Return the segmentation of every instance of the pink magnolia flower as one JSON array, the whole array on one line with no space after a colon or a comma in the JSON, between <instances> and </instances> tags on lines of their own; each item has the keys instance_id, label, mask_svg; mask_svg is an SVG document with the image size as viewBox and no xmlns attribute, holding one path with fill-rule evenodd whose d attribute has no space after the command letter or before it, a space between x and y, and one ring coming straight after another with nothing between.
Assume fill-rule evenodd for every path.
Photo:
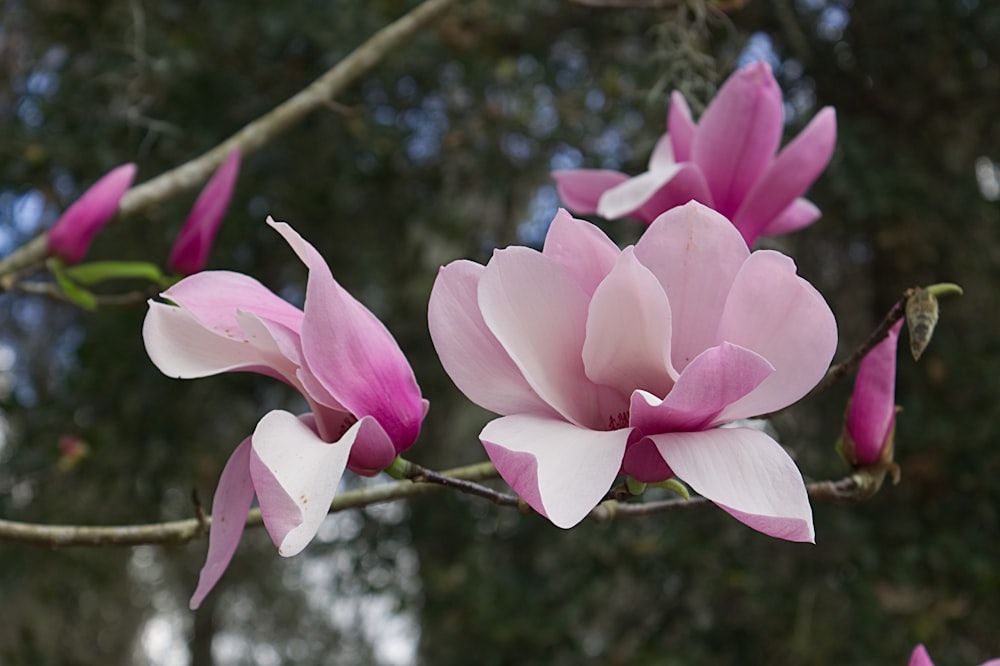
<instances>
[{"instance_id":1,"label":"pink magnolia flower","mask_svg":"<svg viewBox=\"0 0 1000 666\"><path fill-rule=\"evenodd\" d=\"M411 368L391 334L376 317L336 282L321 255L287 224L267 221L282 235L310 271L304 308L299 310L247 275L222 271L195 273L162 293L174 306L151 301L142 331L147 351L154 364L168 376L185 379L232 371L250 371L274 377L299 390L312 412L298 416L279 410L270 411L234 452L224 468L215 494L208 553L191 605L195 609L223 574L237 547L253 497L257 497L266 529L283 557L299 553L314 536L326 514L345 468L368 476L386 467L415 441L427 408Z\"/></svg>"},{"instance_id":2,"label":"pink magnolia flower","mask_svg":"<svg viewBox=\"0 0 1000 666\"><path fill-rule=\"evenodd\" d=\"M815 205L801 197L829 162L836 138L836 120L833 108L824 107L801 133L776 156L783 130L783 105L781 92L768 64L759 61L731 74L696 125L682 93L673 92L667 121L668 131L657 142L645 173L632 177L615 171L586 169L553 172L561 198L571 210L581 214L596 213L606 218L635 217L649 223L668 210L694 199L716 210L733 222L749 246L760 236L787 233L811 224L821 214Z\"/></svg>"},{"instance_id":3,"label":"pink magnolia flower","mask_svg":"<svg viewBox=\"0 0 1000 666\"><path fill-rule=\"evenodd\" d=\"M520 246L497 251L486 266L459 260L442 268L432 291L429 308L430 334L444 367L460 390L474 402L503 416L487 424L479 437L502 477L526 502L561 528L577 524L603 499L621 471L643 482L659 482L676 476L741 521L762 532L790 540L813 541L814 535L806 490L796 466L778 443L757 429L717 426L785 407L802 397L825 374L838 338L833 314L819 293L797 274L793 260L772 250L752 253L726 218L694 201L658 217L635 246L620 251L598 228L561 211L551 225L542 253Z\"/></svg>"},{"instance_id":4,"label":"pink magnolia flower","mask_svg":"<svg viewBox=\"0 0 1000 666\"><path fill-rule=\"evenodd\" d=\"M879 462L891 462L893 453L893 437L896 413L895 388L898 340L903 320L899 320L890 330L886 338L873 348L861 362L856 379L853 394L848 407L842 444L843 452L849 463L856 467L873 465Z\"/></svg>"},{"instance_id":5,"label":"pink magnolia flower","mask_svg":"<svg viewBox=\"0 0 1000 666\"><path fill-rule=\"evenodd\" d=\"M168 259L168 266L175 274L188 275L201 271L205 266L216 234L230 202L239 170L241 155L238 148L233 150L217 170L199 195L174 243Z\"/></svg>"},{"instance_id":6,"label":"pink magnolia flower","mask_svg":"<svg viewBox=\"0 0 1000 666\"><path fill-rule=\"evenodd\" d=\"M925 647L921 643L914 649L909 662L909 666L934 666ZM1000 659L994 659L983 663L979 666L1000 666Z\"/></svg>"},{"instance_id":7,"label":"pink magnolia flower","mask_svg":"<svg viewBox=\"0 0 1000 666\"><path fill-rule=\"evenodd\" d=\"M93 239L103 226L111 220L117 212L120 200L131 185L137 168L133 162L114 168L93 185L63 213L47 234L47 241L49 254L59 257L68 265L79 263L85 255Z\"/></svg>"}]
</instances>

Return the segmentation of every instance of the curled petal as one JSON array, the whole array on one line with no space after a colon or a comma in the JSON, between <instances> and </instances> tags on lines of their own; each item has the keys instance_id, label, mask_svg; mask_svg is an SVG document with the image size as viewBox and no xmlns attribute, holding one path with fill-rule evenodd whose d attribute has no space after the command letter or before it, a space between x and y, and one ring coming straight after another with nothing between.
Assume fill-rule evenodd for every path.
<instances>
[{"instance_id":1,"label":"curled petal","mask_svg":"<svg viewBox=\"0 0 1000 666\"><path fill-rule=\"evenodd\" d=\"M726 81L701 118L692 143L691 159L701 167L714 197L716 210L729 218L733 215L751 188L773 158L779 145L783 128L783 103L781 91L768 65L760 60L736 72Z\"/></svg>"},{"instance_id":2,"label":"curled petal","mask_svg":"<svg viewBox=\"0 0 1000 666\"><path fill-rule=\"evenodd\" d=\"M249 344L241 328L230 336L220 334L206 327L186 309L149 301L149 308L143 324L143 337L147 353L152 361L165 375L175 378L198 378L229 371L242 371L255 372L293 383L296 365L282 354L275 343L261 345Z\"/></svg>"},{"instance_id":3,"label":"curled petal","mask_svg":"<svg viewBox=\"0 0 1000 666\"><path fill-rule=\"evenodd\" d=\"M218 229L230 202L239 170L240 160L240 152L238 148L233 150L209 180L196 201L175 241L169 256L168 267L177 274L189 275L202 270L206 262Z\"/></svg>"},{"instance_id":4,"label":"curled petal","mask_svg":"<svg viewBox=\"0 0 1000 666\"><path fill-rule=\"evenodd\" d=\"M135 164L129 163L115 168L106 174L93 185L63 213L47 234L48 251L68 264L75 264L83 259L93 239L103 226L111 220L117 212L120 200L129 188L134 178L137 168Z\"/></svg>"},{"instance_id":5,"label":"curled petal","mask_svg":"<svg viewBox=\"0 0 1000 666\"><path fill-rule=\"evenodd\" d=\"M668 466L697 492L752 528L774 537L793 541L814 542L812 516L806 489L798 469L783 448L763 432L744 428L726 428L706 431L662 434L650 436Z\"/></svg>"},{"instance_id":6,"label":"curled petal","mask_svg":"<svg viewBox=\"0 0 1000 666\"><path fill-rule=\"evenodd\" d=\"M621 252L617 245L602 231L594 225L572 217L566 210L560 209L551 223L544 243L543 254L560 264L579 285L587 295L592 295L600 282L608 275Z\"/></svg>"},{"instance_id":7,"label":"curled petal","mask_svg":"<svg viewBox=\"0 0 1000 666\"><path fill-rule=\"evenodd\" d=\"M505 481L534 509L559 527L568 528L577 524L600 502L615 480L622 461L630 430L598 431L578 427L560 420L526 415L516 415L499 418L488 423L482 432L480 438L490 458Z\"/></svg>"},{"instance_id":8,"label":"curled petal","mask_svg":"<svg viewBox=\"0 0 1000 666\"><path fill-rule=\"evenodd\" d=\"M551 174L555 180L559 197L570 210L583 215L596 213L598 209L598 203L603 193L629 179L628 175L616 171L592 169L557 170Z\"/></svg>"},{"instance_id":9,"label":"curled petal","mask_svg":"<svg viewBox=\"0 0 1000 666\"><path fill-rule=\"evenodd\" d=\"M210 526L208 550L206 561L201 570L197 587L189 602L191 610L196 610L224 573L234 554L244 530L246 520L254 495L249 466L251 446L251 438L247 437L233 452L222 471L212 503L212 518Z\"/></svg>"},{"instance_id":10,"label":"curled petal","mask_svg":"<svg viewBox=\"0 0 1000 666\"><path fill-rule=\"evenodd\" d=\"M299 553L312 540L328 512L359 430L366 427L379 429L379 425L370 418L355 423L338 442L330 443L323 441L314 429L311 418L299 417L285 411L275 410L265 415L258 424L252 437L252 453L249 464L265 527L282 556L288 557Z\"/></svg>"},{"instance_id":11,"label":"curled petal","mask_svg":"<svg viewBox=\"0 0 1000 666\"><path fill-rule=\"evenodd\" d=\"M630 424L645 434L699 430L709 427L726 406L750 393L775 371L766 359L752 351L729 343L718 346L707 349L690 363L677 380L676 384L663 400L645 391L637 391L632 395L630 409Z\"/></svg>"},{"instance_id":12,"label":"curled petal","mask_svg":"<svg viewBox=\"0 0 1000 666\"><path fill-rule=\"evenodd\" d=\"M503 415L517 413L553 413L550 407L535 393L507 352L489 329L480 312L478 300L478 285L485 268L471 261L456 261L442 268L432 289L428 309L429 330L436 350L443 366L458 388L472 401L483 408Z\"/></svg>"},{"instance_id":13,"label":"curled petal","mask_svg":"<svg viewBox=\"0 0 1000 666\"><path fill-rule=\"evenodd\" d=\"M731 342L756 352L768 360L776 371L750 394L728 407L719 418L725 422L758 415L786 407L804 396L823 377L835 352L837 341L836 321L826 302L815 288L796 274L795 263L789 258L774 251L757 251L747 260L734 281L719 328L718 340Z\"/></svg>"},{"instance_id":14,"label":"curled petal","mask_svg":"<svg viewBox=\"0 0 1000 666\"><path fill-rule=\"evenodd\" d=\"M671 389L677 374L671 363L670 347L671 321L670 305L656 277L636 259L632 248L626 248L611 272L595 291L590 303L586 327L586 337L582 352L587 377L595 383L613 387L626 397L637 387L659 395L666 395Z\"/></svg>"},{"instance_id":15,"label":"curled petal","mask_svg":"<svg viewBox=\"0 0 1000 666\"><path fill-rule=\"evenodd\" d=\"M674 368L680 371L705 349L716 344L716 333L732 283L750 253L741 236L727 219L703 205L693 202L664 213L647 230L635 246L635 255L657 278L667 296L672 314L673 328L671 343Z\"/></svg>"},{"instance_id":16,"label":"curled petal","mask_svg":"<svg viewBox=\"0 0 1000 666\"><path fill-rule=\"evenodd\" d=\"M406 449L416 440L425 411L424 403L412 369L392 335L375 316L336 282L326 263L316 250L288 225L268 220L270 224L281 234L308 268L309 274L302 326L302 349L309 369L322 386L341 404L357 417L374 416L390 437L398 452Z\"/></svg>"},{"instance_id":17,"label":"curled petal","mask_svg":"<svg viewBox=\"0 0 1000 666\"><path fill-rule=\"evenodd\" d=\"M834 110L829 106L820 111L803 131L781 151L777 157L764 172L743 201L732 221L742 233L749 246L765 231L775 218L804 193L826 167L832 156L836 138L836 118Z\"/></svg>"}]
</instances>

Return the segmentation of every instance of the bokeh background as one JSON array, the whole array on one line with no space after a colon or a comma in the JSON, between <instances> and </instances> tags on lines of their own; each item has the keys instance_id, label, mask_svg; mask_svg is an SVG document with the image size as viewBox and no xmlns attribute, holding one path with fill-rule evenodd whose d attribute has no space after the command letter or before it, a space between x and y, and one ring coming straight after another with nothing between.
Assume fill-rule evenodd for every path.
<instances>
[{"instance_id":1,"label":"bokeh background","mask_svg":"<svg viewBox=\"0 0 1000 666\"><path fill-rule=\"evenodd\" d=\"M262 529L248 532L223 582L196 614L186 609L207 546L53 550L0 542L0 661L4 664L385 664L903 665L915 643L926 642L938 665L970 666L1000 655L1000 316L996 297L1000 265L1000 3L983 0L758 0L726 14L697 0L635 2L660 9L599 9L566 0L465 0L330 104L244 162L234 200L209 267L248 272L296 303L303 298L305 271L264 220L268 214L291 223L325 254L337 278L385 321L409 356L432 408L411 459L439 469L486 459L475 436L490 415L467 403L440 369L426 331L426 302L438 266L459 257L485 260L495 246L539 243L558 204L549 170L581 166L641 171L663 126L670 90L684 90L697 113L733 68L762 57L771 63L784 89L789 137L825 104L837 108L840 140L831 166L809 193L825 215L809 230L767 242L789 253L830 302L839 320L842 356L864 339L906 287L940 281L958 281L967 294L944 302L937 335L919 365L900 352L897 446L903 481L861 504L814 504L817 545L791 544L764 537L711 508L560 530L538 517L450 494L334 515L301 557L280 559ZM136 161L143 181L199 154L308 84L380 27L417 4L410 1L5 0L0 6L0 255L31 239L102 173L121 162ZM268 409L303 407L289 388L263 378L237 374L190 382L167 380L146 359L139 333L145 307L83 311L36 295L0 294L0 516L49 523L115 524L191 517L193 489L207 503L228 454ZM839 478L847 471L834 452L849 380L777 417L774 424L808 479ZM105 229L89 256L163 261L195 195L191 192ZM642 230L635 222L601 223L619 242L632 242ZM88 454L73 462L57 446L65 435L84 441Z\"/></svg>"}]
</instances>

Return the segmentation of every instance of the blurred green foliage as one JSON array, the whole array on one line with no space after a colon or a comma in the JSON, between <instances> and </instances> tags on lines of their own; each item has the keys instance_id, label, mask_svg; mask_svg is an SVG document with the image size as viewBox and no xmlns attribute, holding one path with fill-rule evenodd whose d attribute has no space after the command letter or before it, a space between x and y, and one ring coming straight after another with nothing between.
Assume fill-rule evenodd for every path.
<instances>
[{"instance_id":1,"label":"blurred green foliage","mask_svg":"<svg viewBox=\"0 0 1000 666\"><path fill-rule=\"evenodd\" d=\"M826 104L838 110L839 142L833 164L809 194L825 212L820 224L770 244L789 253L835 308L844 354L863 340L905 287L946 280L962 283L966 296L944 302L939 332L919 365L900 361L897 453L904 480L863 505L815 505L817 546L789 544L761 536L714 509L559 530L540 518L449 495L336 516L301 557L282 561L260 529L247 534L225 579L197 614L185 610L206 546L48 551L11 542L0 547L0 662L7 664L209 663L642 664L904 664L915 642L925 642L939 664L973 665L1000 653L1000 447L1000 330L995 294L1000 272L1000 206L988 180L1000 158L1000 4L970 0L774 0L722 16L692 1L663 11L585 9L567 0L466 0L316 115L246 160L210 267L248 272L293 301L302 299L305 271L263 221L268 214L291 223L323 252L339 280L384 319L407 352L432 408L412 459L439 468L485 459L476 435L489 416L458 395L435 359L426 330L426 300L438 266L461 256L483 261L494 247L539 238L556 205L549 169L593 165L639 172L661 131L670 89L685 89L697 110L746 52L772 56L789 102L790 133ZM416 4L399 0L264 2L7 0L0 32L0 239L6 252L32 235L109 167L136 160L142 181L193 157L307 85L380 27ZM245 374L182 383L162 377L145 357L139 333L144 307L86 313L32 295L0 295L0 516L51 523L107 524L184 518L193 514L192 489L207 504L227 455L268 409L305 407L283 385ZM848 382L778 418L775 424L808 478L832 478L845 473L834 453ZM97 238L90 259L163 261L194 197L193 192L110 227ZM87 442L87 456L60 466L59 438L66 434ZM619 222L604 227L622 243L637 237L639 226Z\"/></svg>"}]
</instances>

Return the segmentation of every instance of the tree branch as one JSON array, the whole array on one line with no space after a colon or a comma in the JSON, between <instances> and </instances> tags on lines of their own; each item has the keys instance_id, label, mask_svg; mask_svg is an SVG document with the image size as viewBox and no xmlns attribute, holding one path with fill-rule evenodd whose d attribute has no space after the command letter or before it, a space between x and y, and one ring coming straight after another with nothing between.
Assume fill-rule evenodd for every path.
<instances>
[{"instance_id":1,"label":"tree branch","mask_svg":"<svg viewBox=\"0 0 1000 666\"><path fill-rule=\"evenodd\" d=\"M196 518L143 525L102 526L49 525L4 520L0 519L0 541L10 541L49 547L102 546L130 546L156 544L181 544L207 535L212 517L202 515ZM330 508L331 513L417 496L435 493L447 484L406 480L342 493L334 498ZM440 477L447 477L452 481L474 481L494 478L498 475L492 463L481 463L434 474ZM259 509L253 509L247 516L246 527L258 527L263 524Z\"/></svg>"},{"instance_id":2,"label":"tree branch","mask_svg":"<svg viewBox=\"0 0 1000 666\"><path fill-rule=\"evenodd\" d=\"M268 113L245 126L235 134L207 152L128 191L120 202L119 217L129 216L182 192L193 189L207 180L234 148L239 147L244 156L264 146L280 134L288 130L315 110L329 105L333 97L373 68L392 50L402 44L459 0L427 0L410 12L380 30L310 85ZM39 264L47 255L47 244L43 235L22 246L0 261L0 276Z\"/></svg>"},{"instance_id":3,"label":"tree branch","mask_svg":"<svg viewBox=\"0 0 1000 666\"><path fill-rule=\"evenodd\" d=\"M47 525L4 520L0 520L0 540L48 547L109 546L129 546L159 544L182 544L207 535L211 520L210 516L200 515L190 519L142 525L108 526ZM340 494L331 502L330 513L435 493L446 487L486 499L500 506L511 506L527 511L525 503L516 496L495 491L476 482L497 478L496 468L489 462L438 472L407 462L403 474L412 478ZM648 502L605 501L592 510L589 517L597 521L606 521L619 517L637 517L678 510L699 508L711 503L704 498L695 496L688 500L681 498ZM810 496L813 500L845 502L863 500L871 495L860 477L856 474L839 480L814 482L806 486ZM263 525L259 509L252 509L245 524L248 528Z\"/></svg>"}]
</instances>

